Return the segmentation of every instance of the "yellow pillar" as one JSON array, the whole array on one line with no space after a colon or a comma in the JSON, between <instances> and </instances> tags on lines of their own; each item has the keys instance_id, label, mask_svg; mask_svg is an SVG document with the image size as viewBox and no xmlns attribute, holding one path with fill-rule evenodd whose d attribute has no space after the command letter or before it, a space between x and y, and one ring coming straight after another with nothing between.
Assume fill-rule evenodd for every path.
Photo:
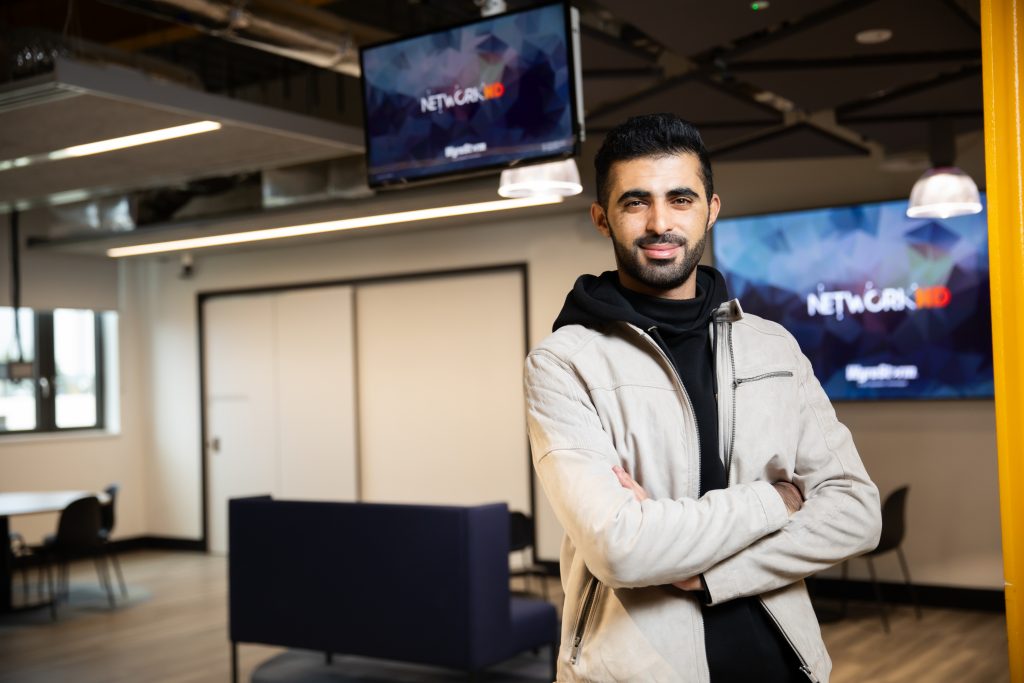
<instances>
[{"instance_id":1,"label":"yellow pillar","mask_svg":"<svg viewBox=\"0 0 1024 683\"><path fill-rule=\"evenodd\" d=\"M995 400L1005 585L1011 681L1024 681L1024 606L1021 602L1021 588L1024 583L1024 181L1021 176L1024 164L1024 0L981 0L981 14L985 132L995 385Z\"/></svg>"}]
</instances>

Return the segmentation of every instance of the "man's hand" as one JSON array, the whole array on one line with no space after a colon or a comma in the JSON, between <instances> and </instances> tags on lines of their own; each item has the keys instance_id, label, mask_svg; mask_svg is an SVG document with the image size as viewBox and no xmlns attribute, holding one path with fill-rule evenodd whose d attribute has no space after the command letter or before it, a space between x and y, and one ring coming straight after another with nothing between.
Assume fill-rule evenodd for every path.
<instances>
[{"instance_id":1,"label":"man's hand","mask_svg":"<svg viewBox=\"0 0 1024 683\"><path fill-rule=\"evenodd\" d=\"M633 492L638 502L642 502L649 497L645 490L620 466L617 465L612 468L621 486Z\"/></svg>"},{"instance_id":2,"label":"man's hand","mask_svg":"<svg viewBox=\"0 0 1024 683\"><path fill-rule=\"evenodd\" d=\"M801 509L803 504L803 498L799 489L789 481L778 481L773 484L773 486L782 498L791 516Z\"/></svg>"},{"instance_id":3,"label":"man's hand","mask_svg":"<svg viewBox=\"0 0 1024 683\"><path fill-rule=\"evenodd\" d=\"M620 466L617 465L612 468L619 482L622 487L632 491L638 502L642 502L650 497L645 490ZM699 591L703 590L701 583L700 578L695 576L687 579L683 581L675 582L671 585L686 591Z\"/></svg>"}]
</instances>

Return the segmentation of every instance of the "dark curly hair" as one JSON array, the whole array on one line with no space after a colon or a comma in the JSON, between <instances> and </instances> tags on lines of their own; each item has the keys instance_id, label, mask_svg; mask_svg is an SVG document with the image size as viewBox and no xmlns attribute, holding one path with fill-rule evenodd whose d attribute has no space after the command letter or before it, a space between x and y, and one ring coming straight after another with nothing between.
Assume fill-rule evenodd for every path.
<instances>
[{"instance_id":1,"label":"dark curly hair","mask_svg":"<svg viewBox=\"0 0 1024 683\"><path fill-rule=\"evenodd\" d=\"M700 173L708 202L713 194L713 175L708 153L698 130L693 124L671 113L660 113L633 117L612 129L607 135L594 159L598 201L602 207L607 208L609 191L608 178L610 168L616 162L645 157L655 157L690 153L697 156L700 166Z\"/></svg>"}]
</instances>

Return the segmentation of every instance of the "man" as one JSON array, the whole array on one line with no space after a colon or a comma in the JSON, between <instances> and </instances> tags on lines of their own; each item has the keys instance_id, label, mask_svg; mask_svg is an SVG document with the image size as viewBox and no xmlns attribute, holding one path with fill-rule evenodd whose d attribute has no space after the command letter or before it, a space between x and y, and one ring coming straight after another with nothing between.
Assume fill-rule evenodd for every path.
<instances>
[{"instance_id":1,"label":"man","mask_svg":"<svg viewBox=\"0 0 1024 683\"><path fill-rule=\"evenodd\" d=\"M673 115L635 117L610 132L596 158L598 200L590 207L594 225L612 242L618 271L579 277L554 325L555 332L528 355L525 392L535 469L566 533L560 561L565 597L558 681L754 682L827 681L831 666L802 578L876 546L881 524L877 488L870 482L846 428L841 425L794 339L781 326L742 312L717 270L697 265L720 208L707 152L695 127Z\"/></svg>"}]
</instances>

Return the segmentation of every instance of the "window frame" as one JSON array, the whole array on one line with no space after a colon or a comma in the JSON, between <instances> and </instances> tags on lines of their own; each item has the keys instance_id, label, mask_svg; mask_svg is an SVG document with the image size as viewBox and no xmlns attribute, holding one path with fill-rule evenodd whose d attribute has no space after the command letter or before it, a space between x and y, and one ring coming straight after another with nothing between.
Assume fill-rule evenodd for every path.
<instances>
[{"instance_id":1,"label":"window frame","mask_svg":"<svg viewBox=\"0 0 1024 683\"><path fill-rule=\"evenodd\" d=\"M106 428L106 391L105 342L103 330L103 312L89 309L94 318L95 385L96 421L91 425L59 428L56 423L57 374L54 331L53 310L41 310L31 309L34 328L34 374L33 378L36 415L36 428L21 430L0 430L0 439L35 434L59 434L102 430ZM43 396L43 377L48 382L48 396ZM6 363L0 363L0 375L6 375Z\"/></svg>"}]
</instances>

